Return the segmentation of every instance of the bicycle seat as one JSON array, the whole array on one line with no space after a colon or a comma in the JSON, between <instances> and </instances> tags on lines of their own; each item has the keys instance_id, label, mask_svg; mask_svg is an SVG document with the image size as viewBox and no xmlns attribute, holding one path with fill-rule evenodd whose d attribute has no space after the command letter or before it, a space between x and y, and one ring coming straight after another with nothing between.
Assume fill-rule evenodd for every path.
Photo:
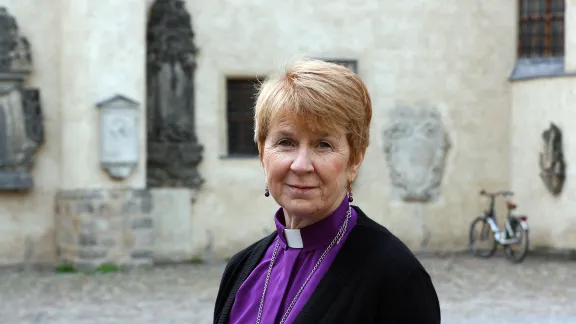
<instances>
[{"instance_id":1,"label":"bicycle seat","mask_svg":"<svg viewBox=\"0 0 576 324\"><path fill-rule=\"evenodd\" d=\"M517 205L509 201L506 202L508 209L513 210L517 208Z\"/></svg>"}]
</instances>

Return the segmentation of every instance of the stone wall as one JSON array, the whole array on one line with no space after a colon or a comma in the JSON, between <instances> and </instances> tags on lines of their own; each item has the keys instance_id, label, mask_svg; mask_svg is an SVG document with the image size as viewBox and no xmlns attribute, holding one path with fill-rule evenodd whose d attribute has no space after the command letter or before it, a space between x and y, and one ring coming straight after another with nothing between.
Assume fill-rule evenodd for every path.
<instances>
[{"instance_id":1,"label":"stone wall","mask_svg":"<svg viewBox=\"0 0 576 324\"><path fill-rule=\"evenodd\" d=\"M557 78L544 78L514 82L512 90L513 106L513 119L511 125L512 143L510 152L512 188L516 193L514 200L518 203L518 213L526 215L531 226L531 241L534 248L576 249L576 243L576 163L576 113L573 106L576 101L576 76L566 76ZM550 127L550 123L554 123L562 131L562 149L566 166L565 181L561 192L556 195L549 191L540 175L542 171L539 164L539 156L545 149L542 133Z\"/></svg>"},{"instance_id":2,"label":"stone wall","mask_svg":"<svg viewBox=\"0 0 576 324\"><path fill-rule=\"evenodd\" d=\"M557 120L566 133L571 131L569 103L574 100L572 79L528 81L512 85L507 80L516 60L517 2L463 0L394 2L370 0L360 2L319 0L311 2L231 1L186 0L198 49L195 79L195 112L197 141L205 148L198 172L205 181L189 208L182 205L166 206L167 212L153 215L163 221L159 237L175 234L187 242L177 249L161 243L166 259L177 252L180 260L213 252L216 257L228 256L274 229L272 216L277 206L273 199L264 197L264 176L258 158L232 158L226 155L226 77L266 76L297 55L358 60L358 72L369 88L374 106L371 143L354 189L355 201L369 216L389 228L414 249L457 251L465 249L470 221L485 208L485 201L478 196L479 189L496 190L512 188L518 192L519 212L543 216L533 222L535 245L575 246L571 233L572 184L568 177L563 197L551 198L542 190L536 163L542 129L551 121ZM21 32L30 42L35 64L27 86L40 89L46 137L32 172L36 186L30 193L0 193L0 264L55 261L56 253L54 198L60 189L74 197L95 190L102 195L88 200L92 204L121 204L134 198L127 187L141 189L146 185L145 126L141 125L141 160L134 175L123 182L111 180L100 168L97 150L99 140L96 103L115 93L124 93L145 106L146 17L152 1L80 0L0 0L18 20ZM64 196L57 199L71 210L57 219L66 218L70 233L60 237L66 259L94 264L108 260L132 260L130 246L124 247L120 232L143 233L150 229L133 229L121 220L133 219L117 207L114 220L83 211L83 200ZM394 122L393 110L400 106L415 110L434 110L438 127L449 140L449 150L439 150L445 141L421 141L424 130L409 141L425 147L431 162L419 169L427 180L392 177L385 132ZM114 248L101 245L107 238L97 233L95 246L79 244L82 227L73 227L74 220L90 229L91 224L107 224L116 241ZM568 0L566 65L574 68L575 56L575 0ZM397 181L413 181L416 195L394 192ZM83 251L106 251L106 256L87 260ZM548 90L557 95L547 105ZM112 198L107 192L121 192L119 198ZM556 109L551 115L541 113L550 107ZM569 171L572 152L566 149ZM410 125L424 125L421 118Z\"/></svg>"},{"instance_id":3,"label":"stone wall","mask_svg":"<svg viewBox=\"0 0 576 324\"><path fill-rule=\"evenodd\" d=\"M39 89L44 129L44 143L35 156L36 162L31 172L35 187L27 192L0 192L0 265L19 264L23 262L53 264L57 256L55 235L54 206L55 196L60 189L73 190L87 188L145 188L145 126L140 127L140 145L138 149L143 153L134 174L124 181L114 181L100 167L98 144L100 140L97 103L117 93L122 93L145 106L145 59L146 49L145 38L147 7L144 1L37 0L0 0L0 6L5 6L18 23L20 34L28 39L33 59L32 73L26 81L26 87ZM141 122L145 121L143 108Z\"/></svg>"},{"instance_id":4,"label":"stone wall","mask_svg":"<svg viewBox=\"0 0 576 324\"><path fill-rule=\"evenodd\" d=\"M150 193L146 190L120 189L113 190L99 189L92 190L79 190L61 191L56 197L56 217L57 241L60 262L73 265L79 270L91 270L105 264L112 264L123 267L149 265L153 264L154 235L152 213L152 201Z\"/></svg>"},{"instance_id":5,"label":"stone wall","mask_svg":"<svg viewBox=\"0 0 576 324\"><path fill-rule=\"evenodd\" d=\"M55 254L54 223L54 197L59 187L61 150L60 145L60 66L59 62L60 40L60 30L53 27L59 25L59 1L53 0L40 1L30 0L0 0L0 6L5 6L18 23L20 34L28 39L33 59L33 71L26 81L26 87L36 88L40 89L40 101L42 108L44 131L44 143L35 156L35 164L31 171L35 187L27 192L0 192L0 265L18 264L25 261L36 263L53 263Z\"/></svg>"},{"instance_id":6,"label":"stone wall","mask_svg":"<svg viewBox=\"0 0 576 324\"><path fill-rule=\"evenodd\" d=\"M301 55L323 58L358 60L358 74L366 83L373 100L373 120L370 145L358 179L354 186L354 200L370 217L389 228L415 250L442 251L461 251L466 249L469 223L484 209L484 201L478 194L481 189L500 190L509 188L510 89L507 79L515 63L517 2L461 0L385 2L377 0L336 2L325 0L301 2L186 0L192 18L196 44L199 49L196 77L196 100L197 134L205 149L199 171L205 182L192 209L194 243L200 254L208 241L207 230L214 232L214 252L216 256L228 256L274 229L272 218L277 206L273 199L264 197L265 179L258 158L235 158L227 156L226 77L264 76L280 68L291 58ZM424 202L409 202L396 198L386 159L384 134L392 117L391 111L399 106L415 109L435 110L450 141L450 147L441 166L441 182L422 185L432 197L438 192L437 198ZM425 146L432 158L442 151ZM429 170L430 163L419 170ZM413 122L422 126L422 119Z\"/></svg>"}]
</instances>

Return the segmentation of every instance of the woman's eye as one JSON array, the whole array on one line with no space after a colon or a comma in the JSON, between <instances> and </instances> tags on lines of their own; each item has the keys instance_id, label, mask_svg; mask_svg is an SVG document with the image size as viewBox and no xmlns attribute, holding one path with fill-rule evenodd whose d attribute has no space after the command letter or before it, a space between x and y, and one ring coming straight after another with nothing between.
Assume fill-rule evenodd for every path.
<instances>
[{"instance_id":1,"label":"woman's eye","mask_svg":"<svg viewBox=\"0 0 576 324\"><path fill-rule=\"evenodd\" d=\"M292 146L292 142L288 140L284 139L278 142L278 145L283 146Z\"/></svg>"},{"instance_id":2,"label":"woman's eye","mask_svg":"<svg viewBox=\"0 0 576 324\"><path fill-rule=\"evenodd\" d=\"M317 145L321 148L325 148L325 149L333 147L329 144L331 143L325 142L321 142Z\"/></svg>"}]
</instances>

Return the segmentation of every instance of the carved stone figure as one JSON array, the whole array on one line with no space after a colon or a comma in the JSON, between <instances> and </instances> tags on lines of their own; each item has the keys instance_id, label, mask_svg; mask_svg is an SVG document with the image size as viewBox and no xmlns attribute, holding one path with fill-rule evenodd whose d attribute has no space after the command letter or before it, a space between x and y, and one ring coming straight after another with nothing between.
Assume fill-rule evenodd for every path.
<instances>
[{"instance_id":1,"label":"carved stone figure","mask_svg":"<svg viewBox=\"0 0 576 324\"><path fill-rule=\"evenodd\" d=\"M566 167L563 156L562 139L562 132L555 124L551 123L549 128L542 133L543 145L543 151L540 155L540 175L549 191L554 195L558 195L562 190L564 184Z\"/></svg>"},{"instance_id":2,"label":"carved stone figure","mask_svg":"<svg viewBox=\"0 0 576 324\"><path fill-rule=\"evenodd\" d=\"M399 198L405 201L412 201L427 202L436 200L440 194L446 154L451 147L439 113L435 110L420 108L398 107L391 111L389 123L384 132L384 149L388 166L393 198Z\"/></svg>"},{"instance_id":3,"label":"carved stone figure","mask_svg":"<svg viewBox=\"0 0 576 324\"><path fill-rule=\"evenodd\" d=\"M33 187L33 179L29 172L35 163L34 155L44 140L44 132L40 102L40 94L38 89L24 89L23 83L31 71L32 59L29 43L26 38L20 36L16 20L8 12L6 8L0 7L0 190L25 190Z\"/></svg>"},{"instance_id":4,"label":"carved stone figure","mask_svg":"<svg viewBox=\"0 0 576 324\"><path fill-rule=\"evenodd\" d=\"M156 0L152 6L148 23L147 36L148 47L147 58L147 149L148 154L147 169L147 182L149 187L178 187L199 188L204 181L197 172L197 167L202 159L203 146L198 143L195 132L194 103L194 79L197 49L193 42L194 35L191 25L191 18L182 0Z\"/></svg>"}]
</instances>

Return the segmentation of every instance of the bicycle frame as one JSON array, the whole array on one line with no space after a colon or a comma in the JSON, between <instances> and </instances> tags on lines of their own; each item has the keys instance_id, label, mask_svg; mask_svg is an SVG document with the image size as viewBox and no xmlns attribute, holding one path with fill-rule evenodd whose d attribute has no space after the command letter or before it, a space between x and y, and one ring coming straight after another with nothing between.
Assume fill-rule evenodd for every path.
<instances>
[{"instance_id":1,"label":"bicycle frame","mask_svg":"<svg viewBox=\"0 0 576 324\"><path fill-rule=\"evenodd\" d=\"M501 229L496 222L495 201L497 194L492 194L488 196L490 200L489 209L484 213L484 217L494 233L495 240L502 245L506 245L518 243L520 242L518 238L515 237L515 233L511 225L511 221L515 221L519 222L520 226L527 231L529 230L526 216L521 216L517 217L512 215L511 208L508 208L506 219L504 223L504 229ZM509 239L505 237L513 237Z\"/></svg>"}]
</instances>

